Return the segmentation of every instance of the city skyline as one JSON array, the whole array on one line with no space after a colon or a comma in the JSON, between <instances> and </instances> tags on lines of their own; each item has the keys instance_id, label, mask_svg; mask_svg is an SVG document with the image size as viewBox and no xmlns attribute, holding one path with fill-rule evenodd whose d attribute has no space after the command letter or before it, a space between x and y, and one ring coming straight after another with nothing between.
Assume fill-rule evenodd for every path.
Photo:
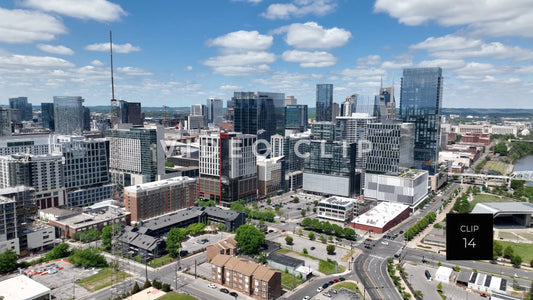
<instances>
[{"instance_id":1,"label":"city skyline","mask_svg":"<svg viewBox=\"0 0 533 300\"><path fill-rule=\"evenodd\" d=\"M141 1L122 2L101 0L67 1L15 0L0 4L0 85L4 92L0 98L0 105L7 105L9 98L24 96L31 103L52 102L53 96L82 96L86 106L108 105L111 97L109 55L109 30L113 30L113 42L115 73L115 98L142 103L142 107L185 107L206 101L210 96L229 101L234 92L263 91L295 96L299 103L315 107L316 84L334 84L333 101L340 104L350 95L358 93L361 101L371 105L381 85L390 86L394 82L395 94L399 96L401 72L404 68L421 67L442 67L444 82L442 107L495 108L532 108L533 48L531 42L531 0L513 2L495 1L483 4L459 3L452 6L436 1L422 5L415 1L378 0L374 2L329 0L304 0L282 1L240 0L145 3Z\"/></svg>"}]
</instances>

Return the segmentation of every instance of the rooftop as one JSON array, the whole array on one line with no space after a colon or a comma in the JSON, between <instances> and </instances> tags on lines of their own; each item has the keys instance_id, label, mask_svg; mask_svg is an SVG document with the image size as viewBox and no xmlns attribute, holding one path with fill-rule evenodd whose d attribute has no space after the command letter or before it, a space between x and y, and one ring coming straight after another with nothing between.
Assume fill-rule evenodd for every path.
<instances>
[{"instance_id":1,"label":"rooftop","mask_svg":"<svg viewBox=\"0 0 533 300\"><path fill-rule=\"evenodd\" d=\"M178 177L173 177L168 179L151 182L146 183L139 185L125 187L124 190L125 193L137 193L147 191L152 191L157 190L163 187L179 185L186 183L193 183L197 181L193 178L190 178L186 176L180 176Z\"/></svg>"},{"instance_id":2,"label":"rooftop","mask_svg":"<svg viewBox=\"0 0 533 300\"><path fill-rule=\"evenodd\" d=\"M499 214L533 214L533 203L517 202L487 202L485 203L477 203L471 213L490 213L494 215Z\"/></svg>"},{"instance_id":3,"label":"rooftop","mask_svg":"<svg viewBox=\"0 0 533 300\"><path fill-rule=\"evenodd\" d=\"M51 290L47 287L31 279L24 275L19 275L19 276L9 279L0 282L0 296L3 296L4 299L15 300L21 300L32 299L40 297L49 294Z\"/></svg>"},{"instance_id":4,"label":"rooftop","mask_svg":"<svg viewBox=\"0 0 533 300\"><path fill-rule=\"evenodd\" d=\"M321 200L319 204L320 206L320 203L324 203L341 206L345 207L355 202L361 201L363 200L348 198L336 196L333 196L322 200Z\"/></svg>"},{"instance_id":5,"label":"rooftop","mask_svg":"<svg viewBox=\"0 0 533 300\"><path fill-rule=\"evenodd\" d=\"M398 175L398 177L403 178L415 179L416 178L428 172L428 171L413 169L409 169L405 170Z\"/></svg>"},{"instance_id":6,"label":"rooftop","mask_svg":"<svg viewBox=\"0 0 533 300\"><path fill-rule=\"evenodd\" d=\"M303 260L280 254L274 252L269 255L268 254L267 260L268 260L287 266L295 268L299 266L306 264Z\"/></svg>"},{"instance_id":7,"label":"rooftop","mask_svg":"<svg viewBox=\"0 0 533 300\"><path fill-rule=\"evenodd\" d=\"M398 203L382 202L375 207L365 213L358 216L353 219L352 223L367 225L380 228L385 226L389 222L406 209L410 209L408 205Z\"/></svg>"},{"instance_id":8,"label":"rooftop","mask_svg":"<svg viewBox=\"0 0 533 300\"><path fill-rule=\"evenodd\" d=\"M75 228L80 227L84 227L98 224L102 222L116 218L122 217L131 213L129 212L125 212L124 209L118 208L109 207L108 209L86 210L85 212L60 220L54 222L63 224L67 226Z\"/></svg>"}]
</instances>

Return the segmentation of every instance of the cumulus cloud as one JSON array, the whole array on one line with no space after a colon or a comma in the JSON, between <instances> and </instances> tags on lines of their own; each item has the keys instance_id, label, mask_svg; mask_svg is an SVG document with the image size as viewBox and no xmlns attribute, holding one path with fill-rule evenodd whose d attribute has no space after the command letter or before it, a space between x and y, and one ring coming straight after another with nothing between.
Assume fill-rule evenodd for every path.
<instances>
[{"instance_id":1,"label":"cumulus cloud","mask_svg":"<svg viewBox=\"0 0 533 300\"><path fill-rule=\"evenodd\" d=\"M276 59L274 54L266 52L249 51L245 53L231 54L214 57L209 58L203 62L203 64L212 68L213 72L228 76L239 76L257 74L271 71L270 70L269 64L273 63Z\"/></svg>"},{"instance_id":2,"label":"cumulus cloud","mask_svg":"<svg viewBox=\"0 0 533 300\"><path fill-rule=\"evenodd\" d=\"M331 54L327 52L321 51L316 51L312 52L296 50L292 50L290 51L285 51L282 55L282 59L289 62L294 62L299 63L300 67L306 68L317 67L327 67L335 65L337 59Z\"/></svg>"},{"instance_id":3,"label":"cumulus cloud","mask_svg":"<svg viewBox=\"0 0 533 300\"><path fill-rule=\"evenodd\" d=\"M0 42L11 43L31 43L37 41L44 41L53 40L57 35L66 33L66 29L62 22L56 18L40 12L16 9L12 10L0 8Z\"/></svg>"},{"instance_id":4,"label":"cumulus cloud","mask_svg":"<svg viewBox=\"0 0 533 300\"><path fill-rule=\"evenodd\" d=\"M332 0L296 0L291 3L276 3L269 5L266 12L265 12L260 15L268 19L288 19L291 17L302 17L307 15L311 15L322 16L330 13L335 10L336 6L336 1Z\"/></svg>"},{"instance_id":5,"label":"cumulus cloud","mask_svg":"<svg viewBox=\"0 0 533 300\"><path fill-rule=\"evenodd\" d=\"M210 46L216 46L225 48L226 50L241 51L248 51L246 50L258 51L265 50L271 47L273 40L273 36L263 35L256 31L249 31L239 30L241 31L232 32L227 34L208 41L206 42Z\"/></svg>"},{"instance_id":6,"label":"cumulus cloud","mask_svg":"<svg viewBox=\"0 0 533 300\"><path fill-rule=\"evenodd\" d=\"M0 67L13 67L24 68L28 67L45 68L67 68L74 67L74 64L66 60L59 58L47 56L39 56L17 55L12 55L8 56L0 56Z\"/></svg>"},{"instance_id":7,"label":"cumulus cloud","mask_svg":"<svg viewBox=\"0 0 533 300\"><path fill-rule=\"evenodd\" d=\"M131 45L130 43L122 44L117 44L113 43L113 52L122 53L128 53L132 52L139 51L142 49L140 47ZM98 51L102 52L106 51L110 51L110 47L109 43L95 43L93 44L88 45L83 49L91 51Z\"/></svg>"},{"instance_id":8,"label":"cumulus cloud","mask_svg":"<svg viewBox=\"0 0 533 300\"><path fill-rule=\"evenodd\" d=\"M221 85L220 88L221 90L225 90L234 91L242 89L242 87L237 85L225 84Z\"/></svg>"},{"instance_id":9,"label":"cumulus cloud","mask_svg":"<svg viewBox=\"0 0 533 300\"><path fill-rule=\"evenodd\" d=\"M99 60L92 60L90 64L94 66L104 66L104 63Z\"/></svg>"},{"instance_id":10,"label":"cumulus cloud","mask_svg":"<svg viewBox=\"0 0 533 300\"><path fill-rule=\"evenodd\" d=\"M104 0L78 0L74 1L68 0L53 0L49 1L35 0L23 0L22 5L44 11L48 12L52 12L72 17L86 20L90 19L102 22L115 21L119 20L121 16L125 16L126 12L122 9L120 5Z\"/></svg>"},{"instance_id":11,"label":"cumulus cloud","mask_svg":"<svg viewBox=\"0 0 533 300\"><path fill-rule=\"evenodd\" d=\"M380 55L368 55L370 56L362 57L357 59L357 65L376 65L380 63L381 62L381 58Z\"/></svg>"},{"instance_id":12,"label":"cumulus cloud","mask_svg":"<svg viewBox=\"0 0 533 300\"><path fill-rule=\"evenodd\" d=\"M296 23L276 29L273 33L286 33L286 37L285 40L288 45L301 49L330 49L342 46L346 44L352 35L350 32L344 29L335 27L329 29L325 29L320 25L315 22L309 22L305 23Z\"/></svg>"},{"instance_id":13,"label":"cumulus cloud","mask_svg":"<svg viewBox=\"0 0 533 300\"><path fill-rule=\"evenodd\" d=\"M463 60L459 59L436 59L434 60L425 60L418 63L418 67L440 67L446 69L454 69L464 67L466 63Z\"/></svg>"},{"instance_id":14,"label":"cumulus cloud","mask_svg":"<svg viewBox=\"0 0 533 300\"><path fill-rule=\"evenodd\" d=\"M117 71L126 75L137 76L149 75L153 75L154 74L150 72L139 68L128 66L126 67L121 67L117 68Z\"/></svg>"},{"instance_id":15,"label":"cumulus cloud","mask_svg":"<svg viewBox=\"0 0 533 300\"><path fill-rule=\"evenodd\" d=\"M193 67L189 65L189 66L186 67L187 72L188 71L192 71L193 69Z\"/></svg>"},{"instance_id":16,"label":"cumulus cloud","mask_svg":"<svg viewBox=\"0 0 533 300\"><path fill-rule=\"evenodd\" d=\"M387 13L391 16L398 19L400 23L413 26L422 24L430 21L434 21L444 26L455 26L466 25L471 30L476 33L491 36L507 36L512 35L529 37L533 37L533 11L531 8L533 5L533 0L520 0L510 1L504 0L482 1L462 1L454 2L452 6L448 0L434 0L430 1L420 0L407 0L403 1L391 0L377 0L374 7L374 11Z\"/></svg>"},{"instance_id":17,"label":"cumulus cloud","mask_svg":"<svg viewBox=\"0 0 533 300\"><path fill-rule=\"evenodd\" d=\"M74 51L71 49L67 47L61 45L53 46L55 45L42 44L38 44L36 47L42 51L54 54L63 55L73 55Z\"/></svg>"}]
</instances>

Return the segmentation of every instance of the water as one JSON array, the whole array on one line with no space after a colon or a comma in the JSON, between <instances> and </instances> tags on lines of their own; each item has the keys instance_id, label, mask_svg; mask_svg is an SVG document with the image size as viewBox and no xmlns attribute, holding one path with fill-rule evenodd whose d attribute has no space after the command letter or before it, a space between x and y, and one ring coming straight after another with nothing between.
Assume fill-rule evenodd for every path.
<instances>
[{"instance_id":1,"label":"water","mask_svg":"<svg viewBox=\"0 0 533 300\"><path fill-rule=\"evenodd\" d=\"M515 161L513 171L533 171L533 155L528 155ZM527 186L533 186L533 182L529 181L528 183L527 181Z\"/></svg>"}]
</instances>

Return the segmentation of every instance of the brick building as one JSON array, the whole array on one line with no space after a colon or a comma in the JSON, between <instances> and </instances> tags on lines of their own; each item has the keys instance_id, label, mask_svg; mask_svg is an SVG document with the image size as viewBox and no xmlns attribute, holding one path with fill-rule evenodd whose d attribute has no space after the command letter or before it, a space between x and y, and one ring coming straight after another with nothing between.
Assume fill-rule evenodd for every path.
<instances>
[{"instance_id":1,"label":"brick building","mask_svg":"<svg viewBox=\"0 0 533 300\"><path fill-rule=\"evenodd\" d=\"M206 252L207 260L208 261L212 260L216 255L221 254L229 255L234 256L237 254L237 242L231 237L229 237L225 239L212 244L207 246L206 248Z\"/></svg>"}]
</instances>

